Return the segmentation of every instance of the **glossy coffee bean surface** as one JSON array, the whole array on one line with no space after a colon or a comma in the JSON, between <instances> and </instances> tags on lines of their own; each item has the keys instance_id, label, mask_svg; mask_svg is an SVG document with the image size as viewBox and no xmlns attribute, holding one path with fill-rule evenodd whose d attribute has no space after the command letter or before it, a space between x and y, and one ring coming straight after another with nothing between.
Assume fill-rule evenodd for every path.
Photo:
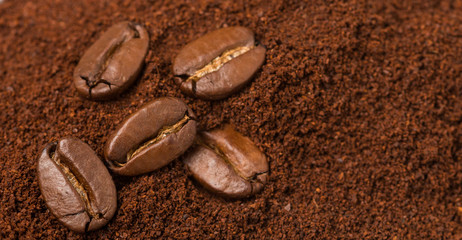
<instances>
[{"instance_id":1,"label":"glossy coffee bean surface","mask_svg":"<svg viewBox=\"0 0 462 240\"><path fill-rule=\"evenodd\" d=\"M174 60L173 65L173 69L175 76L175 82L179 85L181 90L188 95L200 98L206 100L216 100L225 98L241 89L252 77L264 62L266 49L260 45L256 45L253 32L246 28L242 27L227 27L211 32L188 44L182 49Z\"/></svg>"},{"instance_id":2,"label":"glossy coffee bean surface","mask_svg":"<svg viewBox=\"0 0 462 240\"><path fill-rule=\"evenodd\" d=\"M170 97L163 97L155 100L145 105L126 119L115 131L109 138L105 147L105 157L111 169L117 174L132 176L150 172L166 165L186 151L193 143L196 133L196 123L193 112L184 102L179 99Z\"/></svg>"},{"instance_id":3,"label":"glossy coffee bean surface","mask_svg":"<svg viewBox=\"0 0 462 240\"><path fill-rule=\"evenodd\" d=\"M43 151L38 161L37 171L39 184L42 195L49 210L63 224L70 229L77 232L85 232L95 230L102 227L111 219L115 212L117 204L116 189L112 179L106 167L96 154L87 144L76 138L69 137L62 139L58 142L48 144Z\"/></svg>"},{"instance_id":4,"label":"glossy coffee bean surface","mask_svg":"<svg viewBox=\"0 0 462 240\"><path fill-rule=\"evenodd\" d=\"M186 155L184 162L194 178L207 189L216 194L231 198L243 198L248 197L262 190L263 186L267 182L269 167L265 156L255 145L249 138L243 136L232 128L229 124L222 129L218 129L208 132L202 132L198 138L192 151Z\"/></svg>"},{"instance_id":5,"label":"glossy coffee bean surface","mask_svg":"<svg viewBox=\"0 0 462 240\"><path fill-rule=\"evenodd\" d=\"M114 25L101 35L85 53L81 58L74 72L74 84L79 94L87 99L96 100L104 100L113 98L119 95L135 81L141 71L148 48L149 41L149 37L145 28L138 24L126 21Z\"/></svg>"}]
</instances>

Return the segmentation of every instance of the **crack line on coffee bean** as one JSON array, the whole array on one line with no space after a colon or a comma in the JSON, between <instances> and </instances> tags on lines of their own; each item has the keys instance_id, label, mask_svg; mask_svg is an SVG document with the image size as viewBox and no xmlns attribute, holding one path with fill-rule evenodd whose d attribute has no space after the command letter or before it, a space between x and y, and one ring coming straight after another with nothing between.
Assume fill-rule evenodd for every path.
<instances>
[{"instance_id":1,"label":"crack line on coffee bean","mask_svg":"<svg viewBox=\"0 0 462 240\"><path fill-rule=\"evenodd\" d=\"M86 84L90 89L95 87L100 83L102 83L107 84L110 88L111 86L112 85L116 85L112 83L111 83L108 81L104 79L102 79L102 78L96 81L92 80L94 81L89 80L88 77L82 76L80 76L82 79L86 81Z\"/></svg>"},{"instance_id":2,"label":"crack line on coffee bean","mask_svg":"<svg viewBox=\"0 0 462 240\"><path fill-rule=\"evenodd\" d=\"M152 139L141 144L127 153L127 162L140 152L152 145L153 145L158 142L170 135L179 132L189 121L190 120L194 120L193 118L189 116L187 111L186 110L184 117L176 123L174 125L168 126L161 128L157 135L153 138ZM125 165L117 162L116 163L119 167Z\"/></svg>"},{"instance_id":3,"label":"crack line on coffee bean","mask_svg":"<svg viewBox=\"0 0 462 240\"><path fill-rule=\"evenodd\" d=\"M227 164L231 166L231 167L236 173L241 178L250 182L256 182L264 184L257 178L257 177L266 173L268 171L256 173L249 177L245 177L243 173L238 169L234 165L220 148L216 145L204 142L201 138L197 138L196 140L196 144L203 146L213 151L223 159Z\"/></svg>"},{"instance_id":4,"label":"crack line on coffee bean","mask_svg":"<svg viewBox=\"0 0 462 240\"><path fill-rule=\"evenodd\" d=\"M91 206L91 199L89 195L90 191L85 186L77 177L71 170L70 167L66 166L60 159L58 159L56 152L52 152L50 157L62 171L68 180L77 192L84 203L85 207L85 211L88 212L90 219L90 223L93 218L98 219L103 218L103 214L102 213L98 213L93 210Z\"/></svg>"},{"instance_id":5,"label":"crack line on coffee bean","mask_svg":"<svg viewBox=\"0 0 462 240\"><path fill-rule=\"evenodd\" d=\"M64 218L78 215L82 213L86 212L85 208L84 210L74 213L72 213L61 216L61 218ZM106 218L103 216L100 217L102 218L109 221L111 219ZM93 219L91 216L89 217L92 219ZM103 213L102 215L104 215ZM91 220L90 221L91 223Z\"/></svg>"},{"instance_id":6,"label":"crack line on coffee bean","mask_svg":"<svg viewBox=\"0 0 462 240\"><path fill-rule=\"evenodd\" d=\"M91 218L90 221L88 221L85 225L85 230L84 231L85 233L88 232L89 226L91 222Z\"/></svg>"},{"instance_id":7,"label":"crack line on coffee bean","mask_svg":"<svg viewBox=\"0 0 462 240\"><path fill-rule=\"evenodd\" d=\"M226 51L221 55L213 60L202 68L198 70L191 76L185 81L191 81L195 82L197 81L204 76L210 73L217 71L224 65L233 59L237 58L239 56L244 54L254 48L256 46L242 46L244 47L239 47Z\"/></svg>"},{"instance_id":8,"label":"crack line on coffee bean","mask_svg":"<svg viewBox=\"0 0 462 240\"><path fill-rule=\"evenodd\" d=\"M112 85L117 86L116 84L111 83L108 81L104 79L101 79L95 82L96 81L90 82L87 77L81 76L80 77L84 80L85 80L87 85L89 88L89 93L90 99L92 94L91 93L92 89L98 85L100 83L102 83L108 85L109 89L112 89Z\"/></svg>"}]
</instances>

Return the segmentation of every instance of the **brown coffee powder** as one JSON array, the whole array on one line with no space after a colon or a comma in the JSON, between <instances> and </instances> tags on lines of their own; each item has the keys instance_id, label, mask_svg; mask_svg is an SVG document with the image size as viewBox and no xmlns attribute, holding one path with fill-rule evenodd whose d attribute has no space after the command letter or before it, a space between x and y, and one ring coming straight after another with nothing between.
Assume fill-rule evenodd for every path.
<instances>
[{"instance_id":1,"label":"brown coffee powder","mask_svg":"<svg viewBox=\"0 0 462 240\"><path fill-rule=\"evenodd\" d=\"M276 1L141 1L77 1L51 0L35 1L5 0L0 6L0 188L0 238L83 238L60 224L47 209L38 187L36 164L40 152L47 143L68 136L74 136L89 144L102 158L105 141L125 117L153 98L169 95L183 99L196 112L200 129L209 130L227 123L233 124L239 132L248 137L267 155L270 165L270 178L262 192L249 199L230 201L211 195L192 180L179 159L154 173L132 178L113 175L118 195L118 210L106 227L88 234L88 238L176 238L183 239L252 238L299 239L303 238L392 239L456 239L462 237L462 144L462 1ZM267 49L265 62L250 84L226 99L214 102L202 101L184 96L174 83L171 62L185 44L215 29L237 25L249 28ZM145 67L135 84L115 100L102 103L81 99L72 85L73 71L84 51L112 24L126 20L144 24L150 35L150 45Z\"/></svg>"}]
</instances>

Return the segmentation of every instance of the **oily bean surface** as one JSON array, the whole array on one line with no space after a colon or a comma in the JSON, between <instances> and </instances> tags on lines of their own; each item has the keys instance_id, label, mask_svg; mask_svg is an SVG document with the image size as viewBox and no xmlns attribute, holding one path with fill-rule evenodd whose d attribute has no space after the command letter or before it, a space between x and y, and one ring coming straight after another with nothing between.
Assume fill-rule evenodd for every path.
<instances>
[{"instance_id":1,"label":"oily bean surface","mask_svg":"<svg viewBox=\"0 0 462 240\"><path fill-rule=\"evenodd\" d=\"M173 69L175 76L175 81L183 92L188 95L197 97L206 100L216 100L225 98L241 89L248 82L263 63L264 61L266 50L263 46L255 44L254 35L249 29L242 27L227 27L211 32L188 44L182 49L174 60L173 65Z\"/></svg>"},{"instance_id":2,"label":"oily bean surface","mask_svg":"<svg viewBox=\"0 0 462 240\"><path fill-rule=\"evenodd\" d=\"M147 104L127 118L108 139L104 151L106 159L111 169L117 174L133 176L149 172L157 169L166 165L186 151L193 143L196 133L196 121L193 112L184 102L179 99L170 97L165 97L154 100Z\"/></svg>"},{"instance_id":3,"label":"oily bean surface","mask_svg":"<svg viewBox=\"0 0 462 240\"><path fill-rule=\"evenodd\" d=\"M113 98L117 96L131 85L136 79L141 71L148 48L149 41L149 37L145 28L138 24L126 21L114 25L107 30L85 53L80 60L74 71L74 84L79 94L86 98L94 100L103 100Z\"/></svg>"},{"instance_id":4,"label":"oily bean surface","mask_svg":"<svg viewBox=\"0 0 462 240\"><path fill-rule=\"evenodd\" d=\"M46 146L41 155L38 161L38 177L40 189L43 197L48 208L55 217L63 224L70 229L77 232L85 232L95 230L102 227L111 219L115 212L117 204L116 189L112 179L106 167L93 150L85 143L78 139L69 137L63 139L56 143L51 143Z\"/></svg>"},{"instance_id":5,"label":"oily bean surface","mask_svg":"<svg viewBox=\"0 0 462 240\"><path fill-rule=\"evenodd\" d=\"M230 198L242 198L250 196L262 190L263 186L267 182L269 167L265 156L255 145L249 138L243 136L234 130L230 125L226 125L223 129L217 129L210 132L202 132L194 148L185 158L184 162L194 178L206 188L212 192Z\"/></svg>"}]
</instances>

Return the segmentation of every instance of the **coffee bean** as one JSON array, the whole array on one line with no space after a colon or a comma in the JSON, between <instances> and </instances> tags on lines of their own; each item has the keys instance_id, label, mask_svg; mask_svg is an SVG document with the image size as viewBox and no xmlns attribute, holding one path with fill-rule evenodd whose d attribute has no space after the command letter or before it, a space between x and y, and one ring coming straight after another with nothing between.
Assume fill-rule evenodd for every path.
<instances>
[{"instance_id":1,"label":"coffee bean","mask_svg":"<svg viewBox=\"0 0 462 240\"><path fill-rule=\"evenodd\" d=\"M76 138L68 137L54 143L48 144L43 151L38 161L38 177L40 189L48 208L55 217L63 224L70 229L77 232L85 232L95 230L102 227L111 219L115 212L117 203L116 189L112 179L106 167L96 154L87 144Z\"/></svg>"},{"instance_id":2,"label":"coffee bean","mask_svg":"<svg viewBox=\"0 0 462 240\"><path fill-rule=\"evenodd\" d=\"M112 98L118 95L132 84L140 73L148 49L149 37L145 28L138 24L130 22L121 22L109 28L85 53L76 67L74 73L74 84L79 94L86 98L94 100L103 100Z\"/></svg>"},{"instance_id":3,"label":"coffee bean","mask_svg":"<svg viewBox=\"0 0 462 240\"><path fill-rule=\"evenodd\" d=\"M110 167L116 174L132 176L150 172L166 165L179 156L188 149L193 142L196 134L196 123L193 112L185 103L178 99L169 97L163 97L155 100L147 104L126 119L109 138L106 144L104 153L107 161Z\"/></svg>"},{"instance_id":4,"label":"coffee bean","mask_svg":"<svg viewBox=\"0 0 462 240\"><path fill-rule=\"evenodd\" d=\"M266 50L263 46L255 44L254 35L249 29L242 27L230 27L223 28L207 34L185 46L174 60L173 65L173 70L176 77L175 82L179 85L181 90L188 95L207 100L215 100L222 99L241 89L247 83L262 64L264 60Z\"/></svg>"},{"instance_id":5,"label":"coffee bean","mask_svg":"<svg viewBox=\"0 0 462 240\"><path fill-rule=\"evenodd\" d=\"M250 196L260 191L268 179L269 166L265 156L254 144L249 138L243 136L234 130L230 125L226 125L223 129L217 129L210 132L202 132L198 138L195 148L185 157L184 162L194 178L206 188L215 193L230 198L242 198Z\"/></svg>"}]
</instances>

